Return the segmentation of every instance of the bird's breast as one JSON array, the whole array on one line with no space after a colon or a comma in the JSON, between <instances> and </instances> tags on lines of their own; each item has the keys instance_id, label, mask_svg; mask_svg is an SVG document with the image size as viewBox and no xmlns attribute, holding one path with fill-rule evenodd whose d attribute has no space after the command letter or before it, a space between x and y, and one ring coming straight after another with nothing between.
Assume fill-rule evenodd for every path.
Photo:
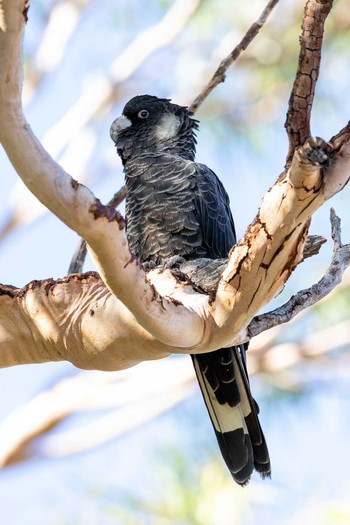
<instances>
[{"instance_id":1,"label":"bird's breast","mask_svg":"<svg viewBox=\"0 0 350 525\"><path fill-rule=\"evenodd\" d=\"M196 255L203 252L201 248L202 242L200 227L196 213L195 200L196 183L195 178L184 164L189 162L175 159L164 163L151 161L147 167L144 162L139 168L139 174L135 176L136 166L130 178L126 172L127 197L126 201L127 235L130 249L142 262L151 260L160 265L173 256L178 255L185 257Z\"/></svg>"}]
</instances>

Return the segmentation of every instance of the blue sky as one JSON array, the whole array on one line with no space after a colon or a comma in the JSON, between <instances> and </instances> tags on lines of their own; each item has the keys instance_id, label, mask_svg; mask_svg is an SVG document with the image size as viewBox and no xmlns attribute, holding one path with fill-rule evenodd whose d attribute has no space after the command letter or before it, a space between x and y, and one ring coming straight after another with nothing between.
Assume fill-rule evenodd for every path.
<instances>
[{"instance_id":1,"label":"blue sky","mask_svg":"<svg viewBox=\"0 0 350 525\"><path fill-rule=\"evenodd\" d=\"M125 523L115 516L115 506L127 509L125 494L161 493L157 477L159 445L182 448L190 468L195 448L218 455L202 401L197 395L162 417L119 439L85 453L54 460L50 458L20 463L0 472L0 511L3 521L15 525ZM259 523L259 516L269 523L302 523L298 518L299 509L314 509L316 502L327 500L331 515L333 507L341 512L349 493L349 466L347 429L350 423L348 376L346 369L337 365L328 372L321 366L297 369L295 373L304 390L302 397L278 395L264 378L253 379L253 385L261 394L262 416L274 464L274 475L267 504L256 502L251 506L250 523ZM238 235L242 235L254 216L264 193L273 183L283 168L288 143L283 127L292 78L281 83L282 98L275 100L271 117L269 90L256 93L251 84L253 78L263 84L245 64L232 68L224 85L220 86L199 112L198 160L209 165L220 177L229 193ZM191 90L210 55L226 32L235 40L241 28L232 23L233 15L226 17L228 2L224 2L222 11L212 0L208 3L218 16L199 16L174 43L152 54L119 90L117 100L112 106L101 110L82 132L83 146L74 138L71 155L79 156L84 149L84 140L89 154L84 170L89 186L102 201L106 202L123 183L121 166L109 136L109 124L120 113L125 102L135 94L147 93L181 98L181 102L190 103L195 94ZM41 140L46 133L97 78L106 74L109 64L140 31L157 23L171 2L153 2L147 11L141 1L112 3L101 0L90 2L83 14L58 70L47 75L25 110L26 117ZM20 226L0 244L0 278L2 282L22 286L31 280L65 276L78 237L49 212L32 224ZM348 56L338 43L339 50L326 49L312 122L313 132L327 139L347 123L350 113ZM65 375L77 373L72 364L53 363L39 366L29 365L1 371L1 418ZM295 271L284 292L274 304L316 281L327 266L333 250L330 240L318 257L304 263ZM311 231L329 238L329 206L334 206L341 217L344 242L350 239L349 203L350 191L349 186L314 215ZM25 42L26 70L34 66L32 61L42 38L49 3L32 1ZM11 192L18 177L0 149L0 172L2 176L0 199L0 227L11 211ZM251 2L249 13L236 15L241 25L251 23L261 11L263 1ZM252 113L257 106L266 107L267 117L254 122L241 116ZM270 23L276 25L283 9L292 11L294 2L289 0ZM261 52L257 44L249 56L251 61ZM258 481L259 490L247 489L253 500L262 488ZM196 428L201 431L200 446L196 443ZM57 160L70 166L69 155ZM72 418L65 425L76 425L81 420ZM319 520L306 523L334 523ZM215 30L210 31L210 23L215 24ZM89 260L85 269L93 268Z\"/></svg>"}]
</instances>

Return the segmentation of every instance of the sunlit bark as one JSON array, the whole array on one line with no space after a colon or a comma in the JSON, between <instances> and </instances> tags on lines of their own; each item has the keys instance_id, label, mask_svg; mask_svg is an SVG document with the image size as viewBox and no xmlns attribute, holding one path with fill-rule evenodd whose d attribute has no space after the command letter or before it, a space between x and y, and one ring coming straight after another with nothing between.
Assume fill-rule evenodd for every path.
<instances>
[{"instance_id":1,"label":"sunlit bark","mask_svg":"<svg viewBox=\"0 0 350 525\"><path fill-rule=\"evenodd\" d=\"M4 287L0 299L1 334L0 339L0 362L5 366L18 363L66 359L83 368L114 370L127 367L144 360L160 358L175 352L200 353L242 342L247 339L247 328L256 313L280 291L292 271L300 261L311 215L329 198L342 189L350 176L349 133L346 127L328 146L321 141L310 140L296 150L289 168L265 195L260 210L244 236L231 251L227 266L219 283L215 299L199 292L188 283L179 282L169 271L152 271L147 276L127 245L124 219L114 209L102 205L89 189L78 183L50 157L31 130L23 115L21 105L22 67L22 41L27 7L21 0L0 0L0 140L18 174L33 194L66 224L86 240L102 281L94 274L75 276L56 282L51 281L35 282L19 291Z\"/></svg>"}]
</instances>

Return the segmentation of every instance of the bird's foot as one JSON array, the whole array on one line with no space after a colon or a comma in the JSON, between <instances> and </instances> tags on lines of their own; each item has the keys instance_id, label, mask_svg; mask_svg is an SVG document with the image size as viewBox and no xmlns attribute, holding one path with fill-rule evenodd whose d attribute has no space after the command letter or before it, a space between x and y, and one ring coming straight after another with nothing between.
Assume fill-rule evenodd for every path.
<instances>
[{"instance_id":1,"label":"bird's foot","mask_svg":"<svg viewBox=\"0 0 350 525\"><path fill-rule=\"evenodd\" d=\"M163 265L164 270L165 269L179 269L180 265L184 263L185 261L186 260L182 257L178 255L176 255L172 257Z\"/></svg>"},{"instance_id":2,"label":"bird's foot","mask_svg":"<svg viewBox=\"0 0 350 525\"><path fill-rule=\"evenodd\" d=\"M142 263L142 266L145 272L147 272L156 268L157 266L155 262L151 260L150 261L146 261Z\"/></svg>"},{"instance_id":3,"label":"bird's foot","mask_svg":"<svg viewBox=\"0 0 350 525\"><path fill-rule=\"evenodd\" d=\"M329 162L330 154L333 150L332 146L321 138L319 137L310 137L305 143L299 150L300 155L302 159L310 162L315 165L320 165L324 166Z\"/></svg>"}]
</instances>

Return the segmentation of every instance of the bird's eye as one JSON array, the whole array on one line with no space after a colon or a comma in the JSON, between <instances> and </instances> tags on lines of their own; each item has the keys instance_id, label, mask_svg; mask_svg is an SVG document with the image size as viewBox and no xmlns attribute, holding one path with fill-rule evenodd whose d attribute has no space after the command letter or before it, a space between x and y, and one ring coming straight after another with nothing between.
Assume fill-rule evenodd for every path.
<instances>
[{"instance_id":1,"label":"bird's eye","mask_svg":"<svg viewBox=\"0 0 350 525\"><path fill-rule=\"evenodd\" d=\"M138 116L140 118L145 119L149 116L149 112L146 110L144 109L139 111Z\"/></svg>"}]
</instances>

